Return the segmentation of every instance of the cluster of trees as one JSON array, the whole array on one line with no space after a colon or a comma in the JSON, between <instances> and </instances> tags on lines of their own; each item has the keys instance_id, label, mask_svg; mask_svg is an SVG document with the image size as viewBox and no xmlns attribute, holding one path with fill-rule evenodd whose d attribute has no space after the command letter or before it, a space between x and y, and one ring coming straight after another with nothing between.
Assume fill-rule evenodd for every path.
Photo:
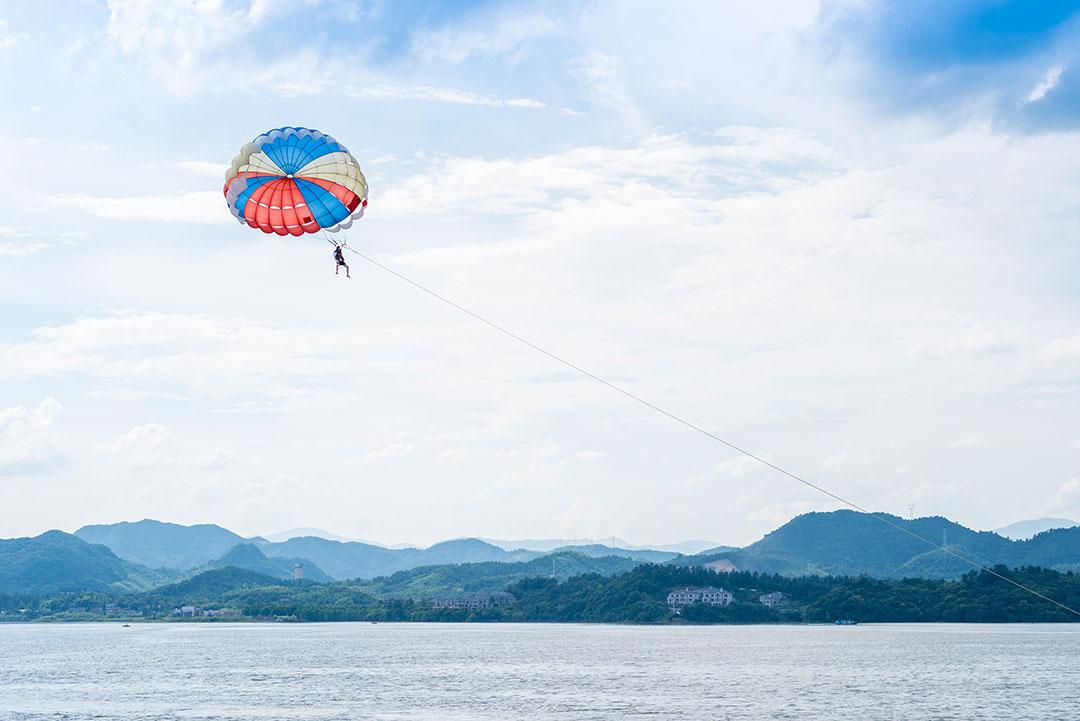
<instances>
[{"instance_id":1,"label":"cluster of trees","mask_svg":"<svg viewBox=\"0 0 1080 721\"><path fill-rule=\"evenodd\" d=\"M561 579L538 575L499 580L515 600L511 603L475 610L436 608L422 598L393 595L393 591L422 578L426 587L433 571L414 571L400 581L319 583L283 581L259 573L233 568L211 570L184 582L141 593L80 592L44 596L0 595L0 618L80 619L103 615L107 607L113 617L168 618L178 605L195 605L202 609L230 609L233 617L314 621L490 621L637 623L745 623L830 622L840 618L868 622L1017 622L1080 621L1079 617L987 572L972 572L955 581L922 579L887 580L844 576L787 576L750 572L717 573L701 568L646 564L615 575L588 573ZM997 568L993 570L1072 608L1080 608L1080 575L1031 567L1015 569ZM734 593L734 602L722 607L695 604L674 615L666 602L667 592L680 586L720 586ZM440 567L441 596L495 589L475 567ZM761 594L776 591L785 593L786 603L771 609L758 602Z\"/></svg>"},{"instance_id":2,"label":"cluster of trees","mask_svg":"<svg viewBox=\"0 0 1080 721\"><path fill-rule=\"evenodd\" d=\"M852 618L869 622L1039 622L1080 621L1080 617L1057 605L985 571L970 572L957 581L939 581L920 579L885 581L864 577L851 579L810 602L802 611L806 621L822 621L838 618ZM996 565L995 572L1072 609L1080 609L1080 575L1072 572L1061 573L1037 567L1008 568Z\"/></svg>"}]
</instances>

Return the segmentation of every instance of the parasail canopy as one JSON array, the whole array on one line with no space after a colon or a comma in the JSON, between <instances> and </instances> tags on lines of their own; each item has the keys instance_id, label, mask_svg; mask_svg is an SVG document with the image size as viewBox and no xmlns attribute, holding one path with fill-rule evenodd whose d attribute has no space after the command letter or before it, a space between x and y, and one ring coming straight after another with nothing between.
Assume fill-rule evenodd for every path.
<instances>
[{"instance_id":1,"label":"parasail canopy","mask_svg":"<svg viewBox=\"0 0 1080 721\"><path fill-rule=\"evenodd\" d=\"M356 159L332 137L317 130L295 127L284 127L266 132L244 146L227 171L224 192L230 211L240 222L268 233L297 236L322 230L333 232L350 227L354 218L361 217L367 204L367 182Z\"/></svg>"}]
</instances>

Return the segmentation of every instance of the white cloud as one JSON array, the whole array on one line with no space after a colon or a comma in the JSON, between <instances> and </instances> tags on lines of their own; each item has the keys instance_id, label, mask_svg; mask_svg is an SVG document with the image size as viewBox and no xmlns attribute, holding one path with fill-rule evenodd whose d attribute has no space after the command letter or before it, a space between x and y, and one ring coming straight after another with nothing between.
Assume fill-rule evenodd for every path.
<instances>
[{"instance_id":1,"label":"white cloud","mask_svg":"<svg viewBox=\"0 0 1080 721\"><path fill-rule=\"evenodd\" d=\"M48 196L41 198L44 202L54 206L75 209L95 216L109 219L172 222L184 222L219 225L237 222L227 211L222 194L215 191L197 191L164 195L117 197L106 197L78 194Z\"/></svg>"},{"instance_id":2,"label":"white cloud","mask_svg":"<svg viewBox=\"0 0 1080 721\"><path fill-rule=\"evenodd\" d=\"M268 21L287 19L299 9L296 4L271 0L254 0L234 5L215 0L193 3L183 0L109 0L108 37L126 54L138 60L141 67L174 94L185 96L208 90L220 91L227 88L244 92L260 91L281 96L342 94L360 100L420 100L480 106L542 108L544 103L530 98L501 98L456 89L396 83L368 72L357 72L357 68L371 67L361 50L324 54L311 47L297 45L293 51L259 58L260 43L248 43L248 38L265 34ZM505 34L507 43L515 37L512 26Z\"/></svg>"},{"instance_id":3,"label":"white cloud","mask_svg":"<svg viewBox=\"0 0 1080 721\"><path fill-rule=\"evenodd\" d=\"M8 23L0 18L0 52L4 52L12 50L23 44L29 37L28 33L9 30Z\"/></svg>"},{"instance_id":4,"label":"white cloud","mask_svg":"<svg viewBox=\"0 0 1080 721\"><path fill-rule=\"evenodd\" d=\"M34 233L33 229L14 225L0 225L0 257L17 257L29 255L49 247L49 243Z\"/></svg>"},{"instance_id":5,"label":"white cloud","mask_svg":"<svg viewBox=\"0 0 1080 721\"><path fill-rule=\"evenodd\" d=\"M604 460L608 458L608 454L607 453L590 449L587 449L573 454L576 459L588 462L592 462Z\"/></svg>"},{"instance_id":6,"label":"white cloud","mask_svg":"<svg viewBox=\"0 0 1080 721\"><path fill-rule=\"evenodd\" d=\"M1049 342L1040 352L1040 356L1045 360L1052 362L1069 362L1080 360L1080 334L1076 335L1056 338Z\"/></svg>"},{"instance_id":7,"label":"white cloud","mask_svg":"<svg viewBox=\"0 0 1080 721\"><path fill-rule=\"evenodd\" d=\"M51 398L47 398L32 409L20 406L0 410L0 475L28 473L54 466L62 460L65 439L53 430L54 423L63 406Z\"/></svg>"},{"instance_id":8,"label":"white cloud","mask_svg":"<svg viewBox=\"0 0 1080 721\"><path fill-rule=\"evenodd\" d=\"M1070 478L1057 488L1048 501L1046 508L1049 511L1055 511L1080 508L1080 478Z\"/></svg>"},{"instance_id":9,"label":"white cloud","mask_svg":"<svg viewBox=\"0 0 1080 721\"><path fill-rule=\"evenodd\" d=\"M505 502L509 496L531 497L537 494L549 494L565 480L567 466L562 447L555 442L545 442L531 447L502 449L495 456L501 460L493 469L497 476L475 495L474 500L494 503Z\"/></svg>"},{"instance_id":10,"label":"white cloud","mask_svg":"<svg viewBox=\"0 0 1080 721\"><path fill-rule=\"evenodd\" d=\"M506 56L511 63L517 63L526 55L528 44L553 33L557 28L557 23L546 15L532 14L499 18L492 23L487 20L485 27L444 29L439 31L423 33L415 39L413 50L420 58L429 62L461 63L473 56Z\"/></svg>"},{"instance_id":11,"label":"white cloud","mask_svg":"<svg viewBox=\"0 0 1080 721\"><path fill-rule=\"evenodd\" d=\"M984 444L985 442L983 438L978 436L965 436L952 441L949 444L950 447L959 447L980 446Z\"/></svg>"},{"instance_id":12,"label":"white cloud","mask_svg":"<svg viewBox=\"0 0 1080 721\"><path fill-rule=\"evenodd\" d=\"M387 463L408 457L414 452L414 445L398 441L391 443L383 448L367 452L359 456L344 460L342 464L349 466L368 467Z\"/></svg>"},{"instance_id":13,"label":"white cloud","mask_svg":"<svg viewBox=\"0 0 1080 721\"><path fill-rule=\"evenodd\" d=\"M451 463L459 463L469 459L471 455L468 449L461 446L457 446L439 451L436 456L439 461Z\"/></svg>"},{"instance_id":14,"label":"white cloud","mask_svg":"<svg viewBox=\"0 0 1080 721\"><path fill-rule=\"evenodd\" d=\"M408 85L384 83L374 83L353 86L344 90L345 94L355 99L364 100L412 100L431 101L455 104L492 107L516 107L534 109L544 108L546 104L537 100L526 98L501 98L491 95L484 95L462 90L419 85Z\"/></svg>"},{"instance_id":15,"label":"white cloud","mask_svg":"<svg viewBox=\"0 0 1080 721\"><path fill-rule=\"evenodd\" d=\"M647 123L645 117L636 104L629 88L621 72L619 61L616 57L595 51L589 51L571 61L571 68L581 79L595 109L602 112L615 114L620 120L628 134L632 136L639 136L647 133Z\"/></svg>"},{"instance_id":16,"label":"white cloud","mask_svg":"<svg viewBox=\"0 0 1080 721\"><path fill-rule=\"evenodd\" d=\"M1027 103L1037 102L1043 98L1052 90L1056 87L1065 68L1063 65L1055 65L1049 69L1041 80L1031 91L1026 100Z\"/></svg>"},{"instance_id":17,"label":"white cloud","mask_svg":"<svg viewBox=\"0 0 1080 721\"><path fill-rule=\"evenodd\" d=\"M224 163L195 160L181 160L176 162L177 167L197 175L214 178L224 178L228 165Z\"/></svg>"},{"instance_id":18,"label":"white cloud","mask_svg":"<svg viewBox=\"0 0 1080 721\"><path fill-rule=\"evenodd\" d=\"M851 444L847 444L843 449L826 457L821 463L823 467L841 476L858 474L862 470L873 466L876 458L873 454L855 449Z\"/></svg>"},{"instance_id":19,"label":"white cloud","mask_svg":"<svg viewBox=\"0 0 1080 721\"><path fill-rule=\"evenodd\" d=\"M190 94L200 87L216 71L224 74L228 64L222 56L230 47L243 46L245 36L258 29L259 23L268 16L270 3L255 1L242 8L234 9L220 0L193 3L182 0L109 0L108 37L126 53L133 56L151 73L175 93Z\"/></svg>"},{"instance_id":20,"label":"white cloud","mask_svg":"<svg viewBox=\"0 0 1080 721\"><path fill-rule=\"evenodd\" d=\"M723 478L729 480L744 480L756 474L759 475L767 470L760 462L739 453L732 458L718 463L713 466L712 471Z\"/></svg>"},{"instance_id":21,"label":"white cloud","mask_svg":"<svg viewBox=\"0 0 1080 721\"><path fill-rule=\"evenodd\" d=\"M115 390L151 390L160 394L178 388L219 396L246 394L249 401L256 394L282 399L294 392L289 383L308 377L321 378L350 366L339 359L327 357L321 350L348 341L348 334L213 316L146 312L83 318L65 325L37 328L29 342L0 346L0 377L71 375L107 380ZM365 343L361 337L347 344Z\"/></svg>"},{"instance_id":22,"label":"white cloud","mask_svg":"<svg viewBox=\"0 0 1080 721\"><path fill-rule=\"evenodd\" d=\"M436 215L480 212L514 214L530 212L551 213L566 197L594 196L626 206L637 206L670 192L686 211L696 212L708 209L690 198L702 201L718 198L717 186L724 186L724 194L746 194L768 190L780 180L781 167L801 166L799 173L782 178L785 185L792 189L825 173L837 173L844 161L817 139L784 129L731 128L715 135L716 142L698 144L683 136L652 136L630 147L579 147L563 153L519 160L451 157L432 161L428 170L408 178L385 191L378 200L381 217L415 217L417 213Z\"/></svg>"},{"instance_id":23,"label":"white cloud","mask_svg":"<svg viewBox=\"0 0 1080 721\"><path fill-rule=\"evenodd\" d=\"M101 453L143 453L156 450L168 441L171 434L166 426L156 423L146 423L132 428L113 440L99 446L96 450Z\"/></svg>"},{"instance_id":24,"label":"white cloud","mask_svg":"<svg viewBox=\"0 0 1080 721\"><path fill-rule=\"evenodd\" d=\"M1000 353L1016 346L1016 340L1011 334L983 323L979 323L968 327L959 329L950 337L921 342L911 348L910 355L932 359L956 356Z\"/></svg>"},{"instance_id":25,"label":"white cloud","mask_svg":"<svg viewBox=\"0 0 1080 721\"><path fill-rule=\"evenodd\" d=\"M198 455L184 460L194 467L202 469L220 469L230 464L233 460L233 454L217 449L212 449Z\"/></svg>"}]
</instances>

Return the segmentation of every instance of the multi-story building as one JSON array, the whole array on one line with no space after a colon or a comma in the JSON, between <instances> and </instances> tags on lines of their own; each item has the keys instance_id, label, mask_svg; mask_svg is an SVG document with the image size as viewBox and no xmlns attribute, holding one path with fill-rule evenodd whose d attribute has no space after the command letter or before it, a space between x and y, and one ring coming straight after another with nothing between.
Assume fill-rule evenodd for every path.
<instances>
[{"instance_id":1,"label":"multi-story building","mask_svg":"<svg viewBox=\"0 0 1080 721\"><path fill-rule=\"evenodd\" d=\"M464 610L474 611L495 608L511 603L515 600L512 594L505 592L496 592L494 593L476 593L453 597L429 599L430 607L437 609Z\"/></svg>"},{"instance_id":2,"label":"multi-story building","mask_svg":"<svg viewBox=\"0 0 1080 721\"><path fill-rule=\"evenodd\" d=\"M783 608L790 604L790 598L787 594L777 591L766 593L759 596L759 602L766 607L773 609Z\"/></svg>"},{"instance_id":3,"label":"multi-story building","mask_svg":"<svg viewBox=\"0 0 1080 721\"><path fill-rule=\"evenodd\" d=\"M733 601L733 594L725 589L708 586L710 587L685 587L672 590L667 597L667 604L675 609L696 603L702 603L714 606L727 606Z\"/></svg>"}]
</instances>

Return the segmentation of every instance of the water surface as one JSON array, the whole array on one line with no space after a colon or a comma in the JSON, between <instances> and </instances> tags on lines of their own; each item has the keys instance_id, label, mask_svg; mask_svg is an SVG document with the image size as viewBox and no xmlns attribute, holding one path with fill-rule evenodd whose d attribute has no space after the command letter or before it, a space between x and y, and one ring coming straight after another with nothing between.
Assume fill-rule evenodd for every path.
<instances>
[{"instance_id":1,"label":"water surface","mask_svg":"<svg viewBox=\"0 0 1080 721\"><path fill-rule=\"evenodd\" d=\"M926 625L661 627L528 624L134 624L0 625L0 720L49 719L321 720L407 719L411 721L592 719L730 719L955 720L1006 719L1080 721L1080 625Z\"/></svg>"}]
</instances>

